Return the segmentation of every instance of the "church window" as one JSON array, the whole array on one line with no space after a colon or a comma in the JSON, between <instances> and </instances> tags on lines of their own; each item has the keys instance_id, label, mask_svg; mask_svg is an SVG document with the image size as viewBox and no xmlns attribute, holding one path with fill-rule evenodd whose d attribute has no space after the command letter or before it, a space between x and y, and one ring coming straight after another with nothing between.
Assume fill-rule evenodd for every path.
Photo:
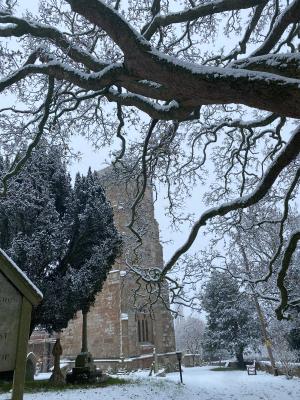
<instances>
[{"instance_id":1,"label":"church window","mask_svg":"<svg viewBox=\"0 0 300 400\"><path fill-rule=\"evenodd\" d=\"M141 322L142 321L138 320L138 341L140 342L142 341L141 326Z\"/></svg>"},{"instance_id":2,"label":"church window","mask_svg":"<svg viewBox=\"0 0 300 400\"><path fill-rule=\"evenodd\" d=\"M152 320L149 314L142 312L138 313L137 314L137 327L138 339L139 343L149 343L153 342L153 335L152 328L153 330L152 324Z\"/></svg>"}]
</instances>

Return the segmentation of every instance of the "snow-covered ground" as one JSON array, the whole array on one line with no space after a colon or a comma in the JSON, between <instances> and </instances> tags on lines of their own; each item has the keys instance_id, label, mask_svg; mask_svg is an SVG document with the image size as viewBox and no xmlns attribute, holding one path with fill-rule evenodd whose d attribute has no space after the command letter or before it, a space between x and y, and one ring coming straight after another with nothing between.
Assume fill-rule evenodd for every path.
<instances>
[{"instance_id":1,"label":"snow-covered ground","mask_svg":"<svg viewBox=\"0 0 300 400\"><path fill-rule=\"evenodd\" d=\"M146 372L143 372L127 375L126 378L137 380L131 385L113 386L105 388L74 390L68 390L60 392L53 392L29 394L25 394L24 400L128 400L126 399L143 400L296 400L300 400L300 379L287 380L284 376L276 377L263 373L258 372L257 376L248 376L246 372L235 371L225 372L218 372L210 371L210 367L186 368L183 373L184 385L179 384L179 373L168 374L166 378L148 377ZM1 394L0 400L6 400L11 397Z\"/></svg>"}]
</instances>

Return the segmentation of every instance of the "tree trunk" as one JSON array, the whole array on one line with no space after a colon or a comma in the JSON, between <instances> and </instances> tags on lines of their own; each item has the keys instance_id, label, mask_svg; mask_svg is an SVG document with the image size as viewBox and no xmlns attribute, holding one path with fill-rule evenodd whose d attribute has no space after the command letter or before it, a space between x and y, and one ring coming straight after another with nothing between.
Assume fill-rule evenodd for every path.
<instances>
[{"instance_id":1,"label":"tree trunk","mask_svg":"<svg viewBox=\"0 0 300 400\"><path fill-rule=\"evenodd\" d=\"M259 303L257 294L253 285L250 285L255 305L259 318L261 330L262 335L264 343L266 347L270 361L273 373L274 376L278 376L278 370L276 367L275 360L273 354L271 341L268 332L267 328L267 324L261 307ZM250 269L247 257L244 248L241 244L239 244L242 254L247 272L250 274Z\"/></svg>"},{"instance_id":2,"label":"tree trunk","mask_svg":"<svg viewBox=\"0 0 300 400\"><path fill-rule=\"evenodd\" d=\"M85 310L83 311L82 309L82 344L81 353L88 353L88 348L87 331L87 316L88 312Z\"/></svg>"},{"instance_id":3,"label":"tree trunk","mask_svg":"<svg viewBox=\"0 0 300 400\"><path fill-rule=\"evenodd\" d=\"M253 293L254 300L258 315L259 315L261 330L265 345L267 350L271 365L274 376L278 376L278 371L276 367L275 360L273 355L272 346L267 330L266 322L261 308L256 295L257 294Z\"/></svg>"},{"instance_id":4,"label":"tree trunk","mask_svg":"<svg viewBox=\"0 0 300 400\"><path fill-rule=\"evenodd\" d=\"M236 352L237 365L239 369L245 369L245 364L243 356L243 349L241 348L239 348Z\"/></svg>"}]
</instances>

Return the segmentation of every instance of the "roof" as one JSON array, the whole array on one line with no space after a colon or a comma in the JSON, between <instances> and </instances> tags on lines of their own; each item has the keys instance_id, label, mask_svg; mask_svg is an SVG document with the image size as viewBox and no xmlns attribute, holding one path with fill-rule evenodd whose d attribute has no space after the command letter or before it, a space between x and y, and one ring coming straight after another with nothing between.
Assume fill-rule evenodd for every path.
<instances>
[{"instance_id":1,"label":"roof","mask_svg":"<svg viewBox=\"0 0 300 400\"><path fill-rule=\"evenodd\" d=\"M5 252L0 248L0 271L9 281L31 304L35 306L39 304L42 300L43 296L41 292L31 281L24 273Z\"/></svg>"}]
</instances>

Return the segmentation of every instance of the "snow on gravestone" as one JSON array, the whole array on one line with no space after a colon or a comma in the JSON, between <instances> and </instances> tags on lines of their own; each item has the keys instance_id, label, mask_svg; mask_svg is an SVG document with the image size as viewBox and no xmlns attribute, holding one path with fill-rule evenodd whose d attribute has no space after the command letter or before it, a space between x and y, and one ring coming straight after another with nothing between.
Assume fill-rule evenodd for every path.
<instances>
[{"instance_id":1,"label":"snow on gravestone","mask_svg":"<svg viewBox=\"0 0 300 400\"><path fill-rule=\"evenodd\" d=\"M5 371L10 371L15 369L16 355L18 335L20 317L22 300L22 296L11 283L7 279L0 271L0 289L1 287L0 296L0 372Z\"/></svg>"}]
</instances>

